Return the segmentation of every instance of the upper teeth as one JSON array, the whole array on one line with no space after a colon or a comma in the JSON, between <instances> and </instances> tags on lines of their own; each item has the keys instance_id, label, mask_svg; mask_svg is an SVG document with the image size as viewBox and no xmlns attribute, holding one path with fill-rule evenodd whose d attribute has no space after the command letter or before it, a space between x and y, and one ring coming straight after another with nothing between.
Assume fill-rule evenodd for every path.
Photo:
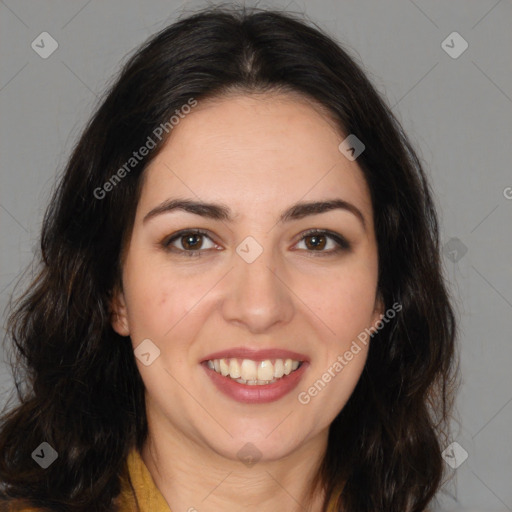
<instances>
[{"instance_id":1,"label":"upper teeth","mask_svg":"<svg viewBox=\"0 0 512 512\"><path fill-rule=\"evenodd\" d=\"M284 375L288 375L299 367L300 361L289 359L281 359L257 361L246 359L228 358L220 359L208 360L207 364L210 368L223 375L236 379L240 378L246 381L270 381L274 379L280 378Z\"/></svg>"}]
</instances>

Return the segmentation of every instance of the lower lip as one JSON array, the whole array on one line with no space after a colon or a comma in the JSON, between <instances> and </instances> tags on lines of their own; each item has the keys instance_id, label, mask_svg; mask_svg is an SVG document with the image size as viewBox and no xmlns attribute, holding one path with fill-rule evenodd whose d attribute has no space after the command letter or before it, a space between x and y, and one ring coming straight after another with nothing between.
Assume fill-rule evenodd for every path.
<instances>
[{"instance_id":1,"label":"lower lip","mask_svg":"<svg viewBox=\"0 0 512 512\"><path fill-rule=\"evenodd\" d=\"M237 382L229 377L225 377L209 368L205 361L202 366L217 388L226 395L239 402L248 403L266 403L278 400L286 395L296 388L308 365L308 362L303 362L299 368L288 375L281 378L274 383L263 385L248 385Z\"/></svg>"}]
</instances>

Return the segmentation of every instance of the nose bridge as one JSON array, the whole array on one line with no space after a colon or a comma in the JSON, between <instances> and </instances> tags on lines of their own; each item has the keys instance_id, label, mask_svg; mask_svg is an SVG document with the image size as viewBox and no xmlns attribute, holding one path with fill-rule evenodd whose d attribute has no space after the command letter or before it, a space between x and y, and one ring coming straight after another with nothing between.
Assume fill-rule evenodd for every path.
<instances>
[{"instance_id":1,"label":"nose bridge","mask_svg":"<svg viewBox=\"0 0 512 512\"><path fill-rule=\"evenodd\" d=\"M224 313L226 320L242 322L252 331L267 329L277 322L286 322L292 314L292 304L289 291L282 281L283 277L278 275L283 272L279 259L279 255L268 246L270 237L266 237L267 247L252 237L248 237L238 245L234 256L234 268L231 274L229 293L225 298Z\"/></svg>"},{"instance_id":2,"label":"nose bridge","mask_svg":"<svg viewBox=\"0 0 512 512\"><path fill-rule=\"evenodd\" d=\"M276 277L278 266L276 263L276 257L272 250L268 247L257 251L257 249L246 242L240 245L237 249L238 258L236 264L236 271L240 278L240 286L244 281L247 287L252 289L252 297L256 296L262 291L268 298L275 293L279 293L277 289L278 281ZM249 246L249 251L246 250Z\"/></svg>"}]
</instances>

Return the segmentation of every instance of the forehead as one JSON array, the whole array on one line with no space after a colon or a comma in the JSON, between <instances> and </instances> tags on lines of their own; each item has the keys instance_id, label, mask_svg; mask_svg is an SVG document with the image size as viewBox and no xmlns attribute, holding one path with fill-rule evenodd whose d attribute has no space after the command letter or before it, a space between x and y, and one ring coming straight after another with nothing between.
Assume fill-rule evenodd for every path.
<instances>
[{"instance_id":1,"label":"forehead","mask_svg":"<svg viewBox=\"0 0 512 512\"><path fill-rule=\"evenodd\" d=\"M201 102L175 126L159 154L146 170L140 203L146 209L155 203L176 195L221 201L233 205L234 212L241 211L282 208L291 201L340 197L351 200L368 213L372 211L369 193L362 171L355 161L348 161L337 148L345 136L332 118L313 101L296 94L261 93L256 95L230 95Z\"/></svg>"}]
</instances>

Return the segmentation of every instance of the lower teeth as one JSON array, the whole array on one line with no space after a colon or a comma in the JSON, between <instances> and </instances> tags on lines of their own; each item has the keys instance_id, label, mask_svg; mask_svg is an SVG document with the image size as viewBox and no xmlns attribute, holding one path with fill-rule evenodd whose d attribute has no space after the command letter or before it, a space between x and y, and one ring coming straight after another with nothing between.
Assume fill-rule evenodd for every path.
<instances>
[{"instance_id":1,"label":"lower teeth","mask_svg":"<svg viewBox=\"0 0 512 512\"><path fill-rule=\"evenodd\" d=\"M271 384L278 381L279 380L275 378L269 381L259 380L251 380L247 381L241 378L237 379L232 379L241 384L252 385L262 385Z\"/></svg>"}]
</instances>

